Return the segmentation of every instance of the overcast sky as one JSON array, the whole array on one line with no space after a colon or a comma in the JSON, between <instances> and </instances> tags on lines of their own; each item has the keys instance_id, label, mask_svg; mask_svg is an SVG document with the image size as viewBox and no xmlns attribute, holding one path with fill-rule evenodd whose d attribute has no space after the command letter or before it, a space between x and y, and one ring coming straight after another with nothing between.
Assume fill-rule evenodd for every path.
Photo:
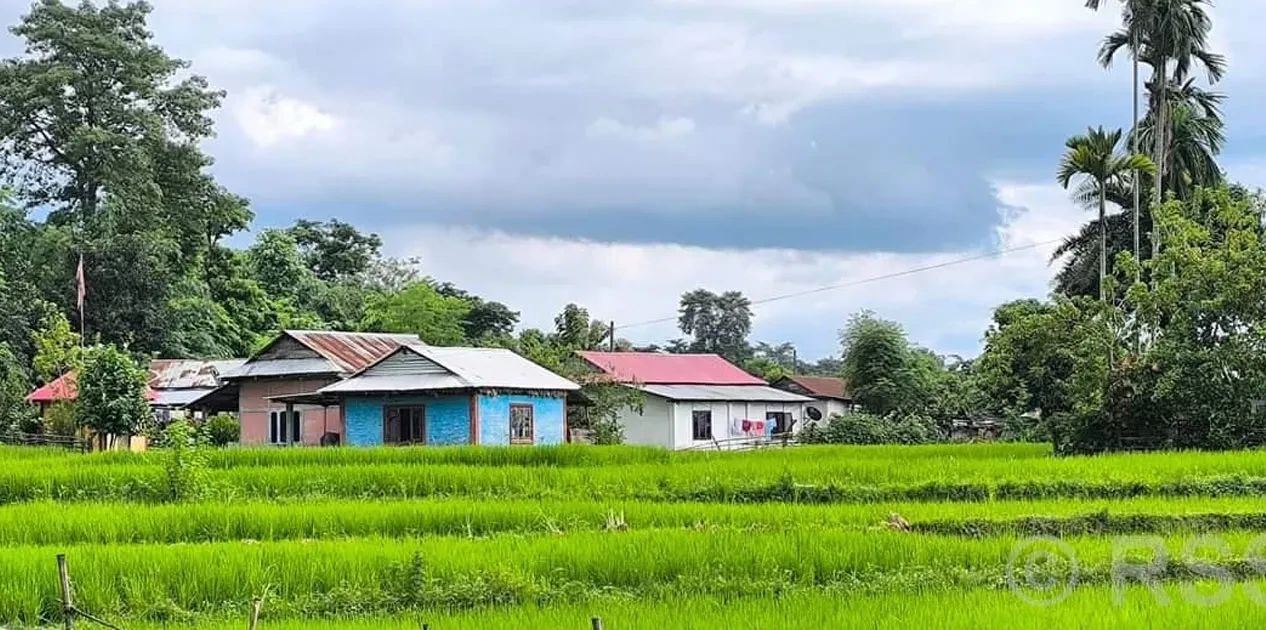
<instances>
[{"instance_id":1,"label":"overcast sky","mask_svg":"<svg viewBox=\"0 0 1266 630\"><path fill-rule=\"evenodd\" d=\"M229 93L210 150L221 183L252 199L258 226L283 226L298 218L341 219L382 235L389 255L422 257L425 273L521 310L525 326L546 326L567 301L620 324L673 316L679 294L689 289L738 290L759 299L1059 238L1086 218L1052 182L1063 139L1092 125L1124 126L1130 113L1128 66L1106 72L1094 62L1098 42L1120 19L1115 6L1094 15L1077 0L154 0L153 27L160 43ZM753 340L793 341L806 359L837 353L837 332L850 313L867 307L902 323L915 341L943 353L974 355L993 307L1004 300L1047 294L1052 270L1043 247L1002 257L756 307ZM1260 31L1266 11L1261 0L1221 0L1215 11L1215 47L1230 58L1226 166L1234 178L1266 186L1266 79ZM677 336L671 323L621 330L637 343ZM28 2L0 0L7 22L16 22Z\"/></svg>"}]
</instances>

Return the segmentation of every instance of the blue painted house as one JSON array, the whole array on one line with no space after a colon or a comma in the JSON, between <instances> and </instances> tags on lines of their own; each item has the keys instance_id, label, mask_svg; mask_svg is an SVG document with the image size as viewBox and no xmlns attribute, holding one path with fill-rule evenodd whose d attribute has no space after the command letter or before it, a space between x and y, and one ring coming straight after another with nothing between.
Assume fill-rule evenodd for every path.
<instances>
[{"instance_id":1,"label":"blue painted house","mask_svg":"<svg viewBox=\"0 0 1266 630\"><path fill-rule=\"evenodd\" d=\"M325 386L313 393L276 397L284 405L309 404L341 407L347 445L359 446L390 444L456 445L461 444L510 445L561 444L565 439L568 395L579 390L580 386L506 349L439 347L408 343L347 379Z\"/></svg>"}]
</instances>

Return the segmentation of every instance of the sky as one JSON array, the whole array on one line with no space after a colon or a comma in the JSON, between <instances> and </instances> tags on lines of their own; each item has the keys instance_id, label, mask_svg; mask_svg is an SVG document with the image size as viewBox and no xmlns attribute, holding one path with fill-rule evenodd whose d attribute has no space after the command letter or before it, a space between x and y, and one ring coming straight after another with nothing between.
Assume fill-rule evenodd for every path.
<instances>
[{"instance_id":1,"label":"sky","mask_svg":"<svg viewBox=\"0 0 1266 630\"><path fill-rule=\"evenodd\" d=\"M1092 125L1126 126L1130 116L1129 67L1101 68L1095 59L1098 42L1120 22L1116 3L1095 14L1076 0L202 0L153 0L152 26L158 43L229 94L216 116L218 136L206 143L219 182L252 201L257 227L286 226L297 218L340 219L381 235L387 255L421 258L424 273L521 311L523 326L548 327L566 302L579 303L639 344L679 337L673 322L634 325L674 317L680 293L696 288L742 291L754 301L838 284L853 286L755 306L752 341L793 342L805 360L838 354L838 332L853 312L868 308L903 325L913 341L942 353L975 356L994 307L1003 301L1049 293L1052 242L1088 218L1053 181L1064 139ZM1228 144L1222 161L1232 178L1266 187L1266 67L1259 63L1266 48L1257 32L1266 12L1261 0L1221 0L1214 10L1214 48L1230 57L1230 74L1217 88L1227 93ZM857 281L1014 248L1011 254L863 284ZM0 15L15 23L29 2L0 0ZM11 37L0 53L14 55L19 45Z\"/></svg>"}]
</instances>

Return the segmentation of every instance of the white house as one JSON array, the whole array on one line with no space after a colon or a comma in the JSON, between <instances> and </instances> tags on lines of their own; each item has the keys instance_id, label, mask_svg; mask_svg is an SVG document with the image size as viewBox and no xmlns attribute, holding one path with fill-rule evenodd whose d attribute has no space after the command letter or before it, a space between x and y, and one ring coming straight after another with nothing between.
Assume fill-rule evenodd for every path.
<instances>
[{"instance_id":1,"label":"white house","mask_svg":"<svg viewBox=\"0 0 1266 630\"><path fill-rule=\"evenodd\" d=\"M620 417L627 443L660 446L675 449L725 445L727 440L797 432L803 425L804 404L813 402L812 398L772 387L717 355L709 354L670 354L623 352L580 352L580 356L600 374L644 392L642 411L624 410Z\"/></svg>"},{"instance_id":2,"label":"white house","mask_svg":"<svg viewBox=\"0 0 1266 630\"><path fill-rule=\"evenodd\" d=\"M772 383L774 387L814 398L813 402L806 404L805 410L806 422L826 422L831 416L846 414L853 410L853 401L843 378L787 375Z\"/></svg>"}]
</instances>

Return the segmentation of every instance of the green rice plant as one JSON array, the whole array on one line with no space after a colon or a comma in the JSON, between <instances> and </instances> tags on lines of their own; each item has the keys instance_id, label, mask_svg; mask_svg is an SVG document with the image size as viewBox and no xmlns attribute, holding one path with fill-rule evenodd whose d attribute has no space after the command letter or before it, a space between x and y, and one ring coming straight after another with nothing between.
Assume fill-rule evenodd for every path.
<instances>
[{"instance_id":1,"label":"green rice plant","mask_svg":"<svg viewBox=\"0 0 1266 630\"><path fill-rule=\"evenodd\" d=\"M175 610L194 614L239 609L254 596L268 591L277 615L389 613L405 609L426 611L494 605L507 606L584 600L606 592L650 600L684 592L716 596L798 589L835 589L844 592L905 592L1003 585L1006 565L1018 539L1008 537L969 539L890 532L851 532L805 529L772 532L657 530L480 539L438 537L419 540L373 539L167 545L76 546L65 549L71 559L77 600L86 610L126 617L152 617ZM10 547L0 551L0 621L32 624L56 619L58 606L53 555L64 548ZM1113 551L1111 540L1089 537L1066 540L1076 552L1085 583L1107 581ZM1254 564L1233 556L1216 559L1240 577L1261 577ZM1225 535L1234 552L1243 554L1254 536L1248 533ZM1178 579L1195 576L1187 565L1175 561L1163 576ZM1176 559L1185 539L1177 536L1166 541ZM1059 576L1067 567L1053 566L1050 575Z\"/></svg>"},{"instance_id":2,"label":"green rice plant","mask_svg":"<svg viewBox=\"0 0 1266 630\"><path fill-rule=\"evenodd\" d=\"M1185 599L1182 588L1209 588L1208 584L1170 585L1161 589L1165 603L1148 587L1132 586L1123 590L1120 603L1115 602L1111 587L1078 588L1066 600L1048 607L1033 606L1006 591L981 590L859 596L819 590L793 592L776 596L682 596L647 602L616 598L596 598L582 604L522 607L471 611L439 611L425 614L391 617L286 620L268 618L269 608L265 603L265 627L271 630L415 630L423 623L436 630L588 630L592 616L601 617L605 627L616 630L651 628L670 630L766 630L770 628L926 628L974 630L982 628L1007 628L1021 630L1048 630L1052 628L1080 628L1090 630L1115 630L1119 628L1178 628L1255 629L1261 626L1262 604L1252 598L1250 589L1266 593L1266 584L1256 582L1233 585L1231 599L1212 609ZM240 618L204 621L185 626L162 626L174 630L235 630L243 626Z\"/></svg>"},{"instance_id":3,"label":"green rice plant","mask_svg":"<svg viewBox=\"0 0 1266 630\"><path fill-rule=\"evenodd\" d=\"M963 536L1094 535L1158 532L1164 533L1266 529L1266 509L1259 499L1233 498L1099 500L1083 502L1063 500L1036 502L813 504L711 504L690 502L519 500L487 501L465 498L386 501L322 500L306 501L242 501L178 504L88 503L70 504L45 501L0 506L0 545L166 543L262 540L335 539L353 537L487 536L500 533L534 534L633 529L730 529L764 531L811 528L860 531L876 529L893 514L901 515L916 532Z\"/></svg>"}]
</instances>

